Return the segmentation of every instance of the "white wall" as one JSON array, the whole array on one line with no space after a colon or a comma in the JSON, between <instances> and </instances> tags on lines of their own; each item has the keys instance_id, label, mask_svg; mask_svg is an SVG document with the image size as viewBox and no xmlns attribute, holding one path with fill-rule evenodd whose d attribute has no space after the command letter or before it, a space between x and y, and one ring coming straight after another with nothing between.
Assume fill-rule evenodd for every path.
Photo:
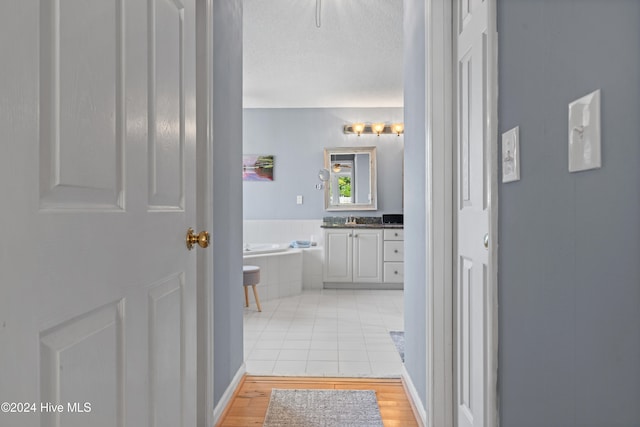
<instances>
[{"instance_id":1,"label":"white wall","mask_svg":"<svg viewBox=\"0 0 640 427\"><path fill-rule=\"evenodd\" d=\"M427 254L426 223L427 219L426 204L426 183L425 178L426 164L426 129L425 118L426 112L425 73L426 69L425 32L426 25L425 4L424 0L404 0L404 34L405 134L405 245L409 249L405 251L405 280L404 289L405 329L405 365L423 405L427 409L427 391L426 300L426 290L429 285L426 266Z\"/></svg>"},{"instance_id":2,"label":"white wall","mask_svg":"<svg viewBox=\"0 0 640 427\"><path fill-rule=\"evenodd\" d=\"M499 63L499 132L520 126L521 181L499 185L499 319L500 323L499 376L501 426L603 426L636 427L640 425L640 128L640 2L634 0L581 1L498 0ZM602 169L568 173L568 103L596 89L602 90Z\"/></svg>"},{"instance_id":3,"label":"white wall","mask_svg":"<svg viewBox=\"0 0 640 427\"><path fill-rule=\"evenodd\" d=\"M319 246L322 246L323 236L322 219L302 220L278 220L269 219L265 220L244 220L243 225L244 232L243 239L244 243L289 243L295 240L305 240L317 242Z\"/></svg>"},{"instance_id":4,"label":"white wall","mask_svg":"<svg viewBox=\"0 0 640 427\"><path fill-rule=\"evenodd\" d=\"M242 191L241 168L235 165L241 165L242 138L242 2L235 0L212 1L214 10L213 37L213 84L214 88L213 111L213 177L214 185L212 247L214 282L214 403L218 402L243 363L242 272L242 200L239 196Z\"/></svg>"},{"instance_id":5,"label":"white wall","mask_svg":"<svg viewBox=\"0 0 640 427\"><path fill-rule=\"evenodd\" d=\"M402 189L404 137L395 135L351 135L343 133L343 125L358 121L371 122L376 121L403 122L403 108L316 108L310 109L244 109L244 145L243 150L245 154L270 154L275 156L274 182L243 182L244 219L320 219L325 216L323 191L314 187L319 184L318 171L324 167L324 147L377 146L378 198L378 210L357 212L352 214L378 216L384 213L402 213ZM296 205L296 195L303 195L303 205ZM347 215L343 211L334 215Z\"/></svg>"}]
</instances>

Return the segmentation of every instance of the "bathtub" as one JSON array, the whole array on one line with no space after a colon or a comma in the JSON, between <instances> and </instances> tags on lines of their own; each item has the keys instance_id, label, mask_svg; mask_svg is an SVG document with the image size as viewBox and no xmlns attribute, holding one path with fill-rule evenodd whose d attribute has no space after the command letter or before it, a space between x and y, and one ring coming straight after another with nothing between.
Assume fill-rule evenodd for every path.
<instances>
[{"instance_id":1,"label":"bathtub","mask_svg":"<svg viewBox=\"0 0 640 427\"><path fill-rule=\"evenodd\" d=\"M256 255L261 255L265 254L274 253L284 252L289 250L289 243L248 243L244 245L243 256Z\"/></svg>"},{"instance_id":2,"label":"bathtub","mask_svg":"<svg viewBox=\"0 0 640 427\"><path fill-rule=\"evenodd\" d=\"M258 291L261 300L266 301L300 294L302 291L302 250L290 248L288 243L250 243L244 245L243 253L244 265L251 265L260 267L261 271L261 276Z\"/></svg>"}]
</instances>

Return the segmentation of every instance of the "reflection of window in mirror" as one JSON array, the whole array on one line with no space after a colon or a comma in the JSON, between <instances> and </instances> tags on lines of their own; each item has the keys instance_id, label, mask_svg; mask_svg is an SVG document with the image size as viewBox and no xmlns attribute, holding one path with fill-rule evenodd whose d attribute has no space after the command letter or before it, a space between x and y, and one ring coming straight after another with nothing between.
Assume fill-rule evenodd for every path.
<instances>
[{"instance_id":1,"label":"reflection of window in mirror","mask_svg":"<svg viewBox=\"0 0 640 427\"><path fill-rule=\"evenodd\" d=\"M351 176L338 176L339 203L353 203L351 184Z\"/></svg>"},{"instance_id":2,"label":"reflection of window in mirror","mask_svg":"<svg viewBox=\"0 0 640 427\"><path fill-rule=\"evenodd\" d=\"M336 154L331 156L331 174L332 178L331 183L331 190L330 195L332 204L349 204L354 203L355 187L352 185L356 183L352 179L354 175L354 154L348 154L338 155Z\"/></svg>"}]
</instances>

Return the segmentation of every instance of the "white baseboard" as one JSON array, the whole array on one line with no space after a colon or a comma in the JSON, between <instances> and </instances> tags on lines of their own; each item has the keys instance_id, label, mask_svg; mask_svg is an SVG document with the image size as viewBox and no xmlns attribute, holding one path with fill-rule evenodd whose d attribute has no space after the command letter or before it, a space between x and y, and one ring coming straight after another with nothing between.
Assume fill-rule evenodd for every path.
<instances>
[{"instance_id":1,"label":"white baseboard","mask_svg":"<svg viewBox=\"0 0 640 427\"><path fill-rule=\"evenodd\" d=\"M246 372L246 366L244 362L238 370L235 375L231 382L225 391L220 400L214 409L213 420L213 424L216 425L219 421L225 410L227 406L230 402L239 384Z\"/></svg>"},{"instance_id":2,"label":"white baseboard","mask_svg":"<svg viewBox=\"0 0 640 427\"><path fill-rule=\"evenodd\" d=\"M411 405L412 409L420 427L427 427L427 414L424 406L421 401L417 391L411 379L411 378L404 365L403 364L402 371L402 376L401 374L402 383L409 398Z\"/></svg>"}]
</instances>

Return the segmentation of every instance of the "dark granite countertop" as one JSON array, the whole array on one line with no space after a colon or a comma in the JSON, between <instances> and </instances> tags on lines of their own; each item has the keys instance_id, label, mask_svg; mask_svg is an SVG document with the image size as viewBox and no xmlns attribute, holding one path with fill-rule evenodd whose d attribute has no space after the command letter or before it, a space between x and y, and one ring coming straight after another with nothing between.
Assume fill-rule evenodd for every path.
<instances>
[{"instance_id":1,"label":"dark granite countertop","mask_svg":"<svg viewBox=\"0 0 640 427\"><path fill-rule=\"evenodd\" d=\"M350 224L344 223L340 224L334 223L323 223L320 228L340 228L344 229L359 228L381 229L385 228L400 229L404 228L403 224L385 224L381 223L373 224Z\"/></svg>"},{"instance_id":2,"label":"dark granite countertop","mask_svg":"<svg viewBox=\"0 0 640 427\"><path fill-rule=\"evenodd\" d=\"M347 216L345 217L324 217L321 228L369 228L378 229L387 228L402 229L404 224L398 224L382 223L382 217L354 216Z\"/></svg>"}]
</instances>

